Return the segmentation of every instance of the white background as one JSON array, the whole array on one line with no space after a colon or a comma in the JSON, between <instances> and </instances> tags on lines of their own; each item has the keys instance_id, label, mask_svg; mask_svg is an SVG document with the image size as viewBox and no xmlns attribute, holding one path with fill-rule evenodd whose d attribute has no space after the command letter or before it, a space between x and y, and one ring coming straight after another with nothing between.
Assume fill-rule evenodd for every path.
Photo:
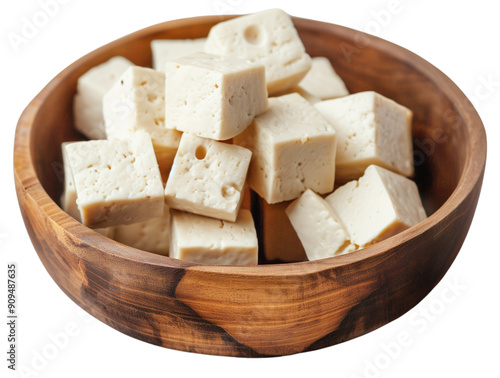
<instances>
[{"instance_id":1,"label":"white background","mask_svg":"<svg viewBox=\"0 0 500 378\"><path fill-rule=\"evenodd\" d=\"M493 215L499 211L498 190L499 135L500 65L498 9L493 9L490 0L460 1L409 0L345 1L252 1L248 0L164 1L86 1L66 0L39 31L16 50L8 38L8 33L21 34L24 17L30 20L42 9L38 1L1 1L0 10L0 65L1 153L0 240L0 318L0 376L68 377L109 376L131 377L138 376L228 376L247 377L276 375L294 377L321 375L329 377L431 377L498 376L498 341L500 337L498 278L500 255L497 239L499 222ZM487 130L489 145L487 171L476 215L462 250L443 280L417 307L395 321L369 334L351 341L317 351L279 358L249 359L206 356L170 350L147 344L122 334L79 311L77 307L53 282L39 260L28 238L18 207L14 189L12 160L15 125L24 107L57 73L86 53L121 36L156 23L179 18L221 13L249 13L272 7L282 8L292 15L335 23L371 33L396 43L422 56L449 76L474 102ZM6 369L7 331L6 323L7 301L6 273L8 261L18 263L18 364L30 369L23 373L12 374ZM401 345L402 336L410 340ZM52 340L59 336L59 346Z\"/></svg>"}]
</instances>

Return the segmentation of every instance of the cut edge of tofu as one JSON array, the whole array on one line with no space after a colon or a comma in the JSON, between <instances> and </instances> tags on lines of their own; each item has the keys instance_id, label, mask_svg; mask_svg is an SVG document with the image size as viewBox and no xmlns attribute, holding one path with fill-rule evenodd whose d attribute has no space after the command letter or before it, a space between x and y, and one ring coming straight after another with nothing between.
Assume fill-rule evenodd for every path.
<instances>
[{"instance_id":1,"label":"cut edge of tofu","mask_svg":"<svg viewBox=\"0 0 500 378\"><path fill-rule=\"evenodd\" d=\"M250 150L244 147L234 144L230 144L201 137L187 133L184 133L181 139L180 145L172 166L171 173L166 183L164 193L165 201L171 208L209 217L234 222L237 217L244 198L244 191L252 154ZM237 180L226 182L215 182L211 179L203 180L190 176L195 181L202 181L201 186L203 188L210 184L214 184L220 192L222 198L227 199L225 196L228 190L235 191L229 198L233 198L237 195L237 201L227 201L222 204L225 206L211 206L205 204L207 197L202 196L195 202L193 198L187 198L184 193L176 188L176 181L180 179L196 166L205 165L202 169L207 175L214 159L210 164L206 162L207 155L212 158L212 149L217 149L216 155L226 152L232 155L238 155L242 160L237 160L237 166L241 171L241 182ZM187 167L181 168L187 160L195 163L188 169Z\"/></svg>"},{"instance_id":2,"label":"cut edge of tofu","mask_svg":"<svg viewBox=\"0 0 500 378\"><path fill-rule=\"evenodd\" d=\"M337 189L325 198L325 199L340 217L349 233L354 243L364 247L377 243L405 230L424 220L427 216L423 207L418 191L418 189L414 181L398 173L393 172L385 168L375 165L369 165L360 179L350 181ZM356 193L361 185L364 191L372 182L365 183L371 176L376 181L376 185L381 191L382 198L378 199L377 204L384 202L389 206L383 207L390 213L388 219L389 223L382 229L379 223L376 228L367 231L368 235L358 235L358 230L349 222L355 219L346 220L347 216L343 215L347 210L341 209L341 205L337 204L336 198L344 198L342 207L348 206L350 213L354 210L354 204ZM400 198L402 189L409 199L414 201L414 207L408 208L406 203ZM360 223L358 214L356 225L357 228ZM366 214L370 218L376 214ZM377 188L371 188L372 192ZM399 188L397 182L401 184ZM358 206L363 205L358 202ZM349 198L345 198L347 194Z\"/></svg>"},{"instance_id":3,"label":"cut edge of tofu","mask_svg":"<svg viewBox=\"0 0 500 378\"><path fill-rule=\"evenodd\" d=\"M216 38L219 37L220 32L229 26L241 24L239 28L245 27L241 30L234 29L234 36L246 45L248 45L253 54L242 56L240 53L239 56L245 59L251 59L257 63L263 63L266 67L266 75L267 89L270 96L288 89L298 84L311 68L312 64L311 58L307 53L290 16L281 9L275 8L240 16L229 20L223 21L213 26L209 32L205 46L205 51L211 53L222 55L239 55L231 48L229 53ZM285 61L281 61L277 67L268 62L269 57L277 53L267 54L263 57L258 54L261 43L264 43L269 36L262 37L261 28L262 21L259 21L259 17L263 18L270 17L281 20L284 24L283 29L289 29L290 34L286 43L297 43L296 47L300 52L300 56L293 56L289 59ZM285 75L284 72L286 67L295 67L291 74ZM275 44L268 47L274 49L278 46Z\"/></svg>"},{"instance_id":4,"label":"cut edge of tofu","mask_svg":"<svg viewBox=\"0 0 500 378\"><path fill-rule=\"evenodd\" d=\"M220 260L229 255L239 254L239 258L231 261L228 265L258 265L258 240L252 214L249 210L241 209L235 222L228 222L218 219L210 218L174 209L171 209L171 236L170 253L171 257L198 263L207 264L221 264ZM212 240L210 244L196 245L190 237L189 240L191 245L179 246L178 233L187 231L185 229L188 222L192 225L196 223L204 224L212 230L209 236L215 236L217 231L227 226L239 228L248 235L251 240L249 246L237 246L236 240L234 235L226 246L225 240ZM185 256L179 248L181 248L186 252Z\"/></svg>"},{"instance_id":5,"label":"cut edge of tofu","mask_svg":"<svg viewBox=\"0 0 500 378\"><path fill-rule=\"evenodd\" d=\"M163 213L164 199L164 189L151 140L148 134L142 131L137 131L132 137L128 135L129 139L103 140L93 140L70 143L64 146L65 152L69 161L77 197L76 201L79 209L82 223L91 228L101 228L124 224L136 223L152 217L159 216ZM130 163L122 163L128 165L133 163L132 173L144 166L148 170L142 173L144 179L148 179L144 188L137 192L131 197L129 192L128 197L112 196L89 191L89 196L81 194L87 190L85 178L87 170L98 170L103 169L109 177L112 162L116 161L98 161L102 158L96 157L97 161L81 160L92 156L91 151L103 151L110 147L113 143L117 145L116 150L110 152L112 160L118 157L118 163L130 158ZM133 215L140 208L143 216ZM143 154L133 156L137 151L143 149ZM114 218L118 216L122 219L118 222ZM112 219L108 219L110 214L113 214ZM82 169L75 173L76 168ZM128 156L122 151L128 151ZM101 179L99 173L96 179ZM98 166L93 165L98 162Z\"/></svg>"},{"instance_id":6,"label":"cut edge of tofu","mask_svg":"<svg viewBox=\"0 0 500 378\"><path fill-rule=\"evenodd\" d=\"M309 261L337 256L343 254L357 250L359 247L353 244L350 236L344 225L335 211L326 200L310 189L307 189L300 197L292 202L285 210L287 216L303 246ZM305 219L310 222L307 225L318 223L313 229L305 229ZM321 225L325 228L321 232ZM307 209L312 206L313 210Z\"/></svg>"}]
</instances>

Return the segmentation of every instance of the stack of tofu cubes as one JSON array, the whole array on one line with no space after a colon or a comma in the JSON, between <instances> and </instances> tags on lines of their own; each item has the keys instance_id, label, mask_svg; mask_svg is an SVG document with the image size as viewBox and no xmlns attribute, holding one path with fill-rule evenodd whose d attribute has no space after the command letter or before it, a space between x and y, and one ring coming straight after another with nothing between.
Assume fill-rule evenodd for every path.
<instances>
[{"instance_id":1,"label":"stack of tofu cubes","mask_svg":"<svg viewBox=\"0 0 500 378\"><path fill-rule=\"evenodd\" d=\"M413 173L411 130L411 111L373 91L350 95L326 58L308 56L289 15L280 10L275 9L232 19L215 25L207 37L193 40L152 40L153 69L136 66L125 58L116 57L91 69L79 79L74 102L74 122L76 129L90 140L63 143L65 188L61 201L63 209L86 225L122 243L151 252L199 263L231 265L257 265L259 242L251 207L270 216L258 215L261 228L276 229L263 236L259 246L268 250L281 236L272 221L284 216L288 227L294 235L290 242L301 244L309 260L324 258L357 250L411 226L426 218L416 186L409 178ZM269 253L264 258L291 261L300 260L285 248ZM256 193L252 197L260 206L250 206L250 191ZM346 183L334 191L336 182Z\"/></svg>"}]
</instances>

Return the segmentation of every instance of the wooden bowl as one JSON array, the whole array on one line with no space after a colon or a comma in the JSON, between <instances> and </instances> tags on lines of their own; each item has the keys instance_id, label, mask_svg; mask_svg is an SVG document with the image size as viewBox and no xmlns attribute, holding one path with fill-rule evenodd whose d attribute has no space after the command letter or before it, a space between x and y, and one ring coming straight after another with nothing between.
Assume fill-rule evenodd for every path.
<instances>
[{"instance_id":1,"label":"wooden bowl","mask_svg":"<svg viewBox=\"0 0 500 378\"><path fill-rule=\"evenodd\" d=\"M351 92L374 90L412 109L414 113L415 178L429 216L425 221L391 238L352 254L317 261L240 267L201 265L152 254L117 243L84 226L62 211L58 204L62 188L60 143L81 138L72 128L72 101L78 77L90 68L116 55L123 55L138 65L151 66L150 40L160 38L193 38L206 36L211 26L225 18L203 17L163 23L138 31L98 49L72 64L52 80L25 109L18 123L15 140L14 164L16 188L21 211L32 242L44 266L63 291L82 308L103 322L132 337L169 348L200 353L239 356L268 356L292 354L329 346L367 333L399 317L422 300L444 275L460 249L472 220L480 191L486 160L486 136L480 118L463 93L440 71L413 53L381 39L339 26L303 19L293 19L308 52L313 56L323 55L329 58Z\"/></svg>"}]
</instances>

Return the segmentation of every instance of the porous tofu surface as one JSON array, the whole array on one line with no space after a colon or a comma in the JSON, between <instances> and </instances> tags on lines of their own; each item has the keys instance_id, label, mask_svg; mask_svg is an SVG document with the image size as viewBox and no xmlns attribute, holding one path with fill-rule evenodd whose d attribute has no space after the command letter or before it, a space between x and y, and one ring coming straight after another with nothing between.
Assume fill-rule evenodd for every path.
<instances>
[{"instance_id":1,"label":"porous tofu surface","mask_svg":"<svg viewBox=\"0 0 500 378\"><path fill-rule=\"evenodd\" d=\"M77 194L71 169L65 146L69 144L75 142L63 142L61 146L62 150L63 161L64 183L64 189L60 199L60 202L62 209L76 220L81 222L81 218L80 211L77 204ZM107 237L112 238L114 231L113 227L106 227L102 228L97 228L93 230Z\"/></svg>"},{"instance_id":2,"label":"porous tofu surface","mask_svg":"<svg viewBox=\"0 0 500 378\"><path fill-rule=\"evenodd\" d=\"M160 174L149 135L143 132L136 132L131 139L99 140L70 143L65 148L73 176L75 188L77 193L77 203L80 211L82 222L89 227L98 228L140 222L156 216L162 215L164 202L163 187Z\"/></svg>"},{"instance_id":3,"label":"porous tofu surface","mask_svg":"<svg viewBox=\"0 0 500 378\"><path fill-rule=\"evenodd\" d=\"M77 82L77 92L74 97L73 108L74 122L75 128L89 139L106 139L106 134L104 125L102 101L104 96L110 89L127 68L133 66L133 63L121 56L116 56L103 63L92 68L80 77Z\"/></svg>"},{"instance_id":4,"label":"porous tofu surface","mask_svg":"<svg viewBox=\"0 0 500 378\"><path fill-rule=\"evenodd\" d=\"M415 182L403 176L378 166L371 165L366 170L363 176L358 180L352 181L338 188L324 199L332 206L349 233L352 242L360 246L366 246L387 238L420 222L427 217L421 201Z\"/></svg>"},{"instance_id":5,"label":"porous tofu surface","mask_svg":"<svg viewBox=\"0 0 500 378\"><path fill-rule=\"evenodd\" d=\"M166 170L170 168L180 140L181 133L176 130L165 128L165 75L149 68L135 66L127 69L103 99L103 110L107 139L123 138L128 134L140 130L147 132L151 138L160 167Z\"/></svg>"},{"instance_id":6,"label":"porous tofu surface","mask_svg":"<svg viewBox=\"0 0 500 378\"><path fill-rule=\"evenodd\" d=\"M200 136L216 140L225 140L231 138L240 133L250 124L255 116L265 111L268 105L264 66L260 65L254 65L240 59L219 56L203 53L194 54L167 62L165 71L166 79L165 106L165 122L167 127Z\"/></svg>"},{"instance_id":7,"label":"porous tofu surface","mask_svg":"<svg viewBox=\"0 0 500 378\"><path fill-rule=\"evenodd\" d=\"M170 207L202 215L231 221L235 221L243 198L243 191L246 177L251 157L251 151L242 147L195 136L188 133L184 133L165 188L165 200Z\"/></svg>"},{"instance_id":8,"label":"porous tofu surface","mask_svg":"<svg viewBox=\"0 0 500 378\"><path fill-rule=\"evenodd\" d=\"M319 195L308 189L297 199L287 207L286 212L288 217L299 237L309 260L315 260L334 256L343 253L345 248L350 244L350 237L342 222L331 206Z\"/></svg>"},{"instance_id":9,"label":"porous tofu surface","mask_svg":"<svg viewBox=\"0 0 500 378\"><path fill-rule=\"evenodd\" d=\"M298 85L298 87L306 93L323 100L341 97L348 95L350 95L342 79L337 74L328 58L324 57L312 57L312 67Z\"/></svg>"},{"instance_id":10,"label":"porous tofu surface","mask_svg":"<svg viewBox=\"0 0 500 378\"><path fill-rule=\"evenodd\" d=\"M241 209L235 222L229 222L174 210L172 211L171 238L170 256L176 258L198 263L225 265L256 265L258 260L258 245L257 236L252 216L249 210Z\"/></svg>"},{"instance_id":11,"label":"porous tofu surface","mask_svg":"<svg viewBox=\"0 0 500 378\"><path fill-rule=\"evenodd\" d=\"M255 118L251 126L243 133L234 138L234 142L252 150L253 154L248 180L250 187L270 204L298 198L308 187L318 193L327 193L332 191L334 186L336 149L337 143L335 130L319 112L297 93L293 93L279 97L269 98L269 110Z\"/></svg>"},{"instance_id":12,"label":"porous tofu surface","mask_svg":"<svg viewBox=\"0 0 500 378\"><path fill-rule=\"evenodd\" d=\"M360 177L369 165L375 164L409 177L413 175L413 152L411 130L412 113L409 109L373 91L367 91L336 99L324 101L314 104L315 108L321 113L336 130L338 138L338 143L336 163L337 181L343 183Z\"/></svg>"},{"instance_id":13,"label":"porous tofu surface","mask_svg":"<svg viewBox=\"0 0 500 378\"><path fill-rule=\"evenodd\" d=\"M285 91L299 83L311 67L311 58L306 52L289 15L280 9L273 9L243 16L219 23L213 26L210 31L205 44L205 51L209 53L246 59L252 62L262 64L266 67L266 74L267 88L270 95Z\"/></svg>"}]
</instances>

